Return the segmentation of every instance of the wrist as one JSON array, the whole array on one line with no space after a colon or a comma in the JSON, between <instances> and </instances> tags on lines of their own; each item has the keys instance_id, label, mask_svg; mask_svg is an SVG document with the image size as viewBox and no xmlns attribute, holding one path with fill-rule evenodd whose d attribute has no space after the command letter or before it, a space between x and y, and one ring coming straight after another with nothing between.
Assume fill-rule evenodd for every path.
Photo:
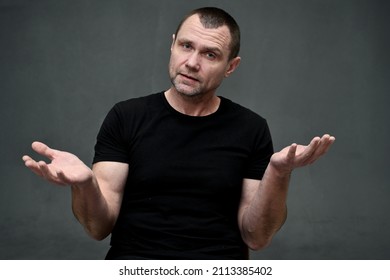
<instances>
[{"instance_id":1,"label":"wrist","mask_svg":"<svg viewBox=\"0 0 390 280\"><path fill-rule=\"evenodd\" d=\"M271 161L268 166L269 172L274 176L281 179L286 178L284 179L289 179L291 176L293 169L286 168L282 168L279 166L275 164Z\"/></svg>"},{"instance_id":2,"label":"wrist","mask_svg":"<svg viewBox=\"0 0 390 280\"><path fill-rule=\"evenodd\" d=\"M74 187L78 189L83 189L97 186L97 180L93 172L91 170L90 174L86 175L86 177L82 181L72 184L72 187Z\"/></svg>"}]
</instances>

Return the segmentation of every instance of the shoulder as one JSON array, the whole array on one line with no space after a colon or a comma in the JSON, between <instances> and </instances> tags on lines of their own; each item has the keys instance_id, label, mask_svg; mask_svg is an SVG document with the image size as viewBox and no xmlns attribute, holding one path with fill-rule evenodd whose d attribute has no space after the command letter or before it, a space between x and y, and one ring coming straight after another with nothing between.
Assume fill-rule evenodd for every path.
<instances>
[{"instance_id":1,"label":"shoulder","mask_svg":"<svg viewBox=\"0 0 390 280\"><path fill-rule=\"evenodd\" d=\"M119 102L114 105L113 109L119 111L123 113L128 113L136 111L143 111L148 107L153 106L159 102L161 98L161 92L157 93L156 93L140 97L136 97L125 100Z\"/></svg>"},{"instance_id":2,"label":"shoulder","mask_svg":"<svg viewBox=\"0 0 390 280\"><path fill-rule=\"evenodd\" d=\"M227 98L223 97L220 96L221 99L224 105L225 110L224 108L225 113L230 114L236 118L240 121L244 121L258 123L262 123L266 124L266 120L264 117L250 109L231 100Z\"/></svg>"},{"instance_id":3,"label":"shoulder","mask_svg":"<svg viewBox=\"0 0 390 280\"><path fill-rule=\"evenodd\" d=\"M148 95L140 97L136 97L121 101L118 102L112 107L107 116L109 117L113 117L120 120L124 122L132 122L135 120L139 120L151 114L157 110L157 108L161 108L161 103L162 105L161 98L162 92L159 93L155 93Z\"/></svg>"},{"instance_id":4,"label":"shoulder","mask_svg":"<svg viewBox=\"0 0 390 280\"><path fill-rule=\"evenodd\" d=\"M155 93L146 96L133 98L118 102L113 106L111 108L104 119L103 126L110 127L118 127L127 128L139 124L153 112L150 108L155 107L153 108L158 108L158 100L161 99L161 93Z\"/></svg>"}]
</instances>

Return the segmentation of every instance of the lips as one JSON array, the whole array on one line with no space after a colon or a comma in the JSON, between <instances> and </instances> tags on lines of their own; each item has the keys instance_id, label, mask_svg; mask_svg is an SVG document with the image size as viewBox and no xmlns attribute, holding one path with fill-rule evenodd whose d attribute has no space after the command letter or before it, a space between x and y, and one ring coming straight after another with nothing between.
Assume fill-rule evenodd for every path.
<instances>
[{"instance_id":1,"label":"lips","mask_svg":"<svg viewBox=\"0 0 390 280\"><path fill-rule=\"evenodd\" d=\"M197 78L186 74L180 73L178 74L185 78L190 80L199 82L199 78L198 80Z\"/></svg>"}]
</instances>

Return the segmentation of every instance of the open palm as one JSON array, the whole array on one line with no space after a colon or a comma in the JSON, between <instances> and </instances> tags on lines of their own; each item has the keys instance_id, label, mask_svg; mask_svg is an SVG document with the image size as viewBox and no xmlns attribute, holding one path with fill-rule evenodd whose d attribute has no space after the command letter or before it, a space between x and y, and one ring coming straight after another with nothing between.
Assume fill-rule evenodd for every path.
<instances>
[{"instance_id":1,"label":"open palm","mask_svg":"<svg viewBox=\"0 0 390 280\"><path fill-rule=\"evenodd\" d=\"M38 175L53 183L61 185L81 185L91 180L93 174L91 169L87 166L76 156L70 153L49 148L48 146L40 142L34 142L32 145L33 150L39 154L48 158L52 163L48 163L41 161L37 162L29 156L23 156L23 160L28 168Z\"/></svg>"},{"instance_id":2,"label":"open palm","mask_svg":"<svg viewBox=\"0 0 390 280\"><path fill-rule=\"evenodd\" d=\"M293 169L311 164L314 162L324 154L325 154L335 140L335 138L327 134L321 137L314 137L308 146L293 144L283 149L279 152L275 153L271 158L271 163L279 172L287 174L291 172Z\"/></svg>"}]
</instances>

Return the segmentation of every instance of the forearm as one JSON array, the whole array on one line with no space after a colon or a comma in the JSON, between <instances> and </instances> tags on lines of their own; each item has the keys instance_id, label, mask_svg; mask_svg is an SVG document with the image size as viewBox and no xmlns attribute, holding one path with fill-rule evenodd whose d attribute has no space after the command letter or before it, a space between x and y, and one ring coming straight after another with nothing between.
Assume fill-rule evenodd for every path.
<instances>
[{"instance_id":1,"label":"forearm","mask_svg":"<svg viewBox=\"0 0 390 280\"><path fill-rule=\"evenodd\" d=\"M91 169L86 165L76 156L68 152L53 149L40 142L34 142L31 147L38 153L50 159L51 163L48 164L42 161L37 162L27 155L22 156L26 166L36 174L44 178L49 182L65 186L71 186L72 194L72 208L75 216L84 227L89 235L94 238L99 240L103 239L110 234L119 214L125 185L128 173L128 164L126 163L108 161L95 163Z\"/></svg>"},{"instance_id":2,"label":"forearm","mask_svg":"<svg viewBox=\"0 0 390 280\"><path fill-rule=\"evenodd\" d=\"M313 163L326 152L336 139L332 136L326 134L322 137L314 137L308 146L293 144L272 155L270 162L260 183L255 186L248 187L244 185L239 212L239 225L243 239L250 248L255 249L260 249L268 245L275 234L284 223L287 215L286 201L291 172L296 168L305 166Z\"/></svg>"},{"instance_id":3,"label":"forearm","mask_svg":"<svg viewBox=\"0 0 390 280\"><path fill-rule=\"evenodd\" d=\"M100 241L110 234L115 221L115 218L110 213L108 204L100 188L97 180L95 176L92 176L91 180L87 183L82 185L74 185L71 187L72 191L72 209L75 216L82 225L88 234L93 238Z\"/></svg>"},{"instance_id":4,"label":"forearm","mask_svg":"<svg viewBox=\"0 0 390 280\"><path fill-rule=\"evenodd\" d=\"M244 209L241 220L241 229L243 238L250 248L256 250L266 247L270 242L277 231L278 231L285 221L287 214L286 200L287 200L288 185L290 180L290 173L280 174L270 163L261 182L247 207Z\"/></svg>"}]
</instances>

